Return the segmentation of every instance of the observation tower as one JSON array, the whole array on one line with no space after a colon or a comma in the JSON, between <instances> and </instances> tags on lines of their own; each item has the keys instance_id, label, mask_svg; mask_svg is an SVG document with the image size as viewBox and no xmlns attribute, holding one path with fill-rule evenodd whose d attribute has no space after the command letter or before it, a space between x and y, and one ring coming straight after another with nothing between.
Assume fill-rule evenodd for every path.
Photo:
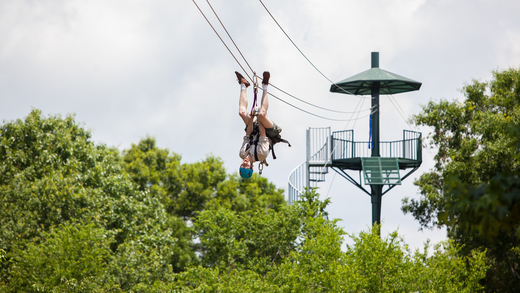
<instances>
[{"instance_id":1,"label":"observation tower","mask_svg":"<svg viewBox=\"0 0 520 293\"><path fill-rule=\"evenodd\" d=\"M330 91L338 93L353 95L371 95L370 136L369 141L354 141L354 130L347 130L331 132L331 128L308 128L306 136L307 144L306 161L291 172L288 185L288 200L290 204L298 199L306 187L315 187L317 183L325 181L325 176L330 168L371 197L372 209L372 223L381 223L381 197L393 188L419 168L422 162L422 133L404 129L402 140L380 142L380 106L379 101L380 95L390 95L419 90L421 83L379 68L379 52L372 52L370 69L331 85ZM352 175L356 172L360 173L358 180Z\"/></svg>"}]
</instances>

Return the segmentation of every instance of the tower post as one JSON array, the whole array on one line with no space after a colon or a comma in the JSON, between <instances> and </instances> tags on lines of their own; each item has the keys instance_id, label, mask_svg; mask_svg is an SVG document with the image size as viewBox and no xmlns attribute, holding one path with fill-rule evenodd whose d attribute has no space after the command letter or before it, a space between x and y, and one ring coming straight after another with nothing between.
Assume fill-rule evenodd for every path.
<instances>
[{"instance_id":1,"label":"tower post","mask_svg":"<svg viewBox=\"0 0 520 293\"><path fill-rule=\"evenodd\" d=\"M371 120L372 148L371 157L380 157L380 111L379 102L380 86L380 82L373 82L371 90L372 104L371 102L372 109ZM380 224L382 197L382 193L383 185L371 185L371 193L372 215L372 223L373 225L377 223ZM379 52L371 52L371 68L379 68Z\"/></svg>"}]
</instances>

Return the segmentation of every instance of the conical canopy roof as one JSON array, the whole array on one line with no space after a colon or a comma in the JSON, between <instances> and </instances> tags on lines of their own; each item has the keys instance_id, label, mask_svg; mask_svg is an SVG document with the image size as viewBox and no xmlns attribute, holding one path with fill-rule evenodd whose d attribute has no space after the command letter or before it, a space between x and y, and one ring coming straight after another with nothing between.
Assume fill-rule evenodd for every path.
<instances>
[{"instance_id":1,"label":"conical canopy roof","mask_svg":"<svg viewBox=\"0 0 520 293\"><path fill-rule=\"evenodd\" d=\"M418 90L420 89L422 83L410 79L387 71L379 68L379 55L377 51L372 54L372 68L353 76L331 85L330 91L333 92L357 95L370 95L372 87L377 82L379 82L379 94L394 94Z\"/></svg>"}]
</instances>

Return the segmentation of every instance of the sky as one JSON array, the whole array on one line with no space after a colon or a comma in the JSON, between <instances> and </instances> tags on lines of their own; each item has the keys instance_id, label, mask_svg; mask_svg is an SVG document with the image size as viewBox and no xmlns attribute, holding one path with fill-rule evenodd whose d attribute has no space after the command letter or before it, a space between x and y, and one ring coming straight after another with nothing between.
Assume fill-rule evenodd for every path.
<instances>
[{"instance_id":1,"label":"sky","mask_svg":"<svg viewBox=\"0 0 520 293\"><path fill-rule=\"evenodd\" d=\"M92 131L94 141L124 150L149 135L155 137L159 146L181 155L185 164L203 160L209 155L221 157L229 174L236 172L241 161L238 155L243 135L243 123L238 115L239 90L234 71L251 73L222 28L205 0L195 1L244 67L239 66L192 1L81 0L0 0L0 120L5 122L26 117L32 108L41 109L46 116L75 114L76 120ZM330 80L336 82L369 69L371 52L380 52L380 68L423 83L421 90L393 96L399 105L394 105L387 96L381 96L381 141L401 140L403 129L413 129L405 122L430 101L465 99L460 89L473 80L490 81L493 71L520 66L520 1L483 0L368 0L362 1L340 0L261 0L297 46L323 75L304 58L257 0L211 0L211 4L247 61L259 76L265 70L271 71L271 83L302 100L325 108L353 112L358 104L367 109L370 103L369 97L329 93ZM292 143L291 149L282 144L276 146L277 160L270 160L262 175L281 188L287 189L287 179L292 170L305 161L306 148L305 133L309 127L331 127L333 132L353 128L356 141L368 141L368 118L363 111L355 121L330 121L310 115L274 98L270 98L269 116L283 128L282 136ZM383 236L397 229L411 248L421 248L427 239L435 243L446 239L446 230L440 229L419 231L419 225L410 214L404 215L400 208L403 197L419 198L419 192L412 182L433 167L433 150L423 152L424 163L415 173L383 197L382 212ZM317 189L323 198L329 197L332 202L328 209L331 218L343 220L339 223L348 234L368 230L372 218L370 197L331 171ZM284 101L317 115L340 120L350 119L351 115L324 111L300 102L272 88L268 90ZM425 138L431 130L422 126L419 130ZM399 106L404 113L404 118L397 112ZM251 87L247 93L252 100Z\"/></svg>"}]
</instances>

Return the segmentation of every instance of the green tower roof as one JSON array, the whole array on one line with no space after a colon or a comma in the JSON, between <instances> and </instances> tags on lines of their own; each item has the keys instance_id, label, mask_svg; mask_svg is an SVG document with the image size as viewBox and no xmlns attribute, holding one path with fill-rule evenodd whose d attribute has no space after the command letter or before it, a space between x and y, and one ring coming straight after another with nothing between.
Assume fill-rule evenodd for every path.
<instances>
[{"instance_id":1,"label":"green tower roof","mask_svg":"<svg viewBox=\"0 0 520 293\"><path fill-rule=\"evenodd\" d=\"M421 86L421 83L385 70L379 69L379 57L377 53L377 60L373 56L372 64L372 68L353 76L331 85L330 91L333 92L357 95L370 95L373 84L379 82L380 85L379 90L379 94L383 95L388 94L395 94L412 91L419 90Z\"/></svg>"}]
</instances>

